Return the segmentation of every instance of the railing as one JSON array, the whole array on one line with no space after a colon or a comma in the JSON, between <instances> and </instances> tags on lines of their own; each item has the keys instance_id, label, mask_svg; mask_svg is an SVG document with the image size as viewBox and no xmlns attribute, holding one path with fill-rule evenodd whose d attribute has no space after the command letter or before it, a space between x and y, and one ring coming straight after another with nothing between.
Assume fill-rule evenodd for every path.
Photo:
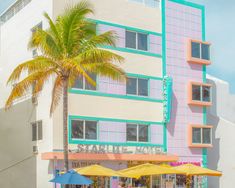
<instances>
[{"instance_id":1,"label":"railing","mask_svg":"<svg viewBox=\"0 0 235 188\"><path fill-rule=\"evenodd\" d=\"M7 10L0 15L0 22L4 23L6 22L15 15L27 5L33 0L19 0L17 1L10 6Z\"/></svg>"}]
</instances>

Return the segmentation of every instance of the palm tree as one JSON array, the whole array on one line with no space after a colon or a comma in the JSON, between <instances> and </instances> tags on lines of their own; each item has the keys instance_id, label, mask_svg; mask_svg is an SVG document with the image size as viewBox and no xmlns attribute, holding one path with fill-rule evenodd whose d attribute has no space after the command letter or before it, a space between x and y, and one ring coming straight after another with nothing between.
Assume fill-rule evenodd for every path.
<instances>
[{"instance_id":1,"label":"palm tree","mask_svg":"<svg viewBox=\"0 0 235 188\"><path fill-rule=\"evenodd\" d=\"M78 78L83 76L90 84L95 85L95 83L90 76L91 73L105 76L117 80L125 80L125 73L118 65L125 60L120 56L110 51L99 48L103 45L108 45L115 46L115 42L117 38L113 31L109 31L102 34L97 34L95 24L86 17L90 14L93 14L93 9L90 3L83 0L83 1L66 9L64 14L60 15L54 23L47 13L43 13L49 24L49 28L45 30L38 29L33 33L29 43L29 49L37 49L41 54L33 59L25 62L17 66L11 74L8 80L8 84L16 83L10 94L10 95L6 102L6 108L11 107L15 99L23 96L32 89L32 97L37 97L42 90L44 86L49 80L53 80L52 99L50 113L53 113L62 96L63 100L63 136L64 158L64 166L66 171L68 171L68 139L67 128L68 106L68 89L72 87L75 82ZM23 73L28 73L27 76L22 79Z\"/></svg>"}]
</instances>

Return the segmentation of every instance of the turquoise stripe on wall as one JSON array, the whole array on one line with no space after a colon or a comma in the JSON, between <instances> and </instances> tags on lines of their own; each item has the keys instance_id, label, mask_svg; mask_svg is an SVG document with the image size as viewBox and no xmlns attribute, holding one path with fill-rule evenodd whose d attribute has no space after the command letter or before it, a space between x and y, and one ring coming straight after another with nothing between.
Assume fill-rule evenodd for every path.
<instances>
[{"instance_id":1,"label":"turquoise stripe on wall","mask_svg":"<svg viewBox=\"0 0 235 188\"><path fill-rule=\"evenodd\" d=\"M144 101L150 102L163 103L163 100L155 99L147 97L138 96L128 95L124 95L114 94L104 93L96 91L84 90L71 88L68 92L74 94L79 94L88 95L104 97L109 97L123 99L135 100Z\"/></svg>"},{"instance_id":2,"label":"turquoise stripe on wall","mask_svg":"<svg viewBox=\"0 0 235 188\"><path fill-rule=\"evenodd\" d=\"M166 25L166 21L165 18L166 20L165 9L165 0L163 0L161 1L162 19L162 73L163 77L166 76L166 27L165 29ZM164 123L163 132L163 139L164 151L167 152L167 123ZM164 86L162 86L162 91L164 91ZM164 113L164 109L163 112ZM164 116L164 114L162 115Z\"/></svg>"},{"instance_id":3,"label":"turquoise stripe on wall","mask_svg":"<svg viewBox=\"0 0 235 188\"><path fill-rule=\"evenodd\" d=\"M160 122L151 122L147 121L131 120L118 119L108 118L96 117L92 117L73 115L69 115L68 120L68 124L69 144L88 144L107 145L111 145L130 146L154 146L163 147L163 145L159 144L152 144L150 141L145 143L137 142L102 142L98 140L80 140L72 139L71 132L71 121L74 119L78 119L96 121L101 121L120 122L130 123L143 124L147 124L153 126L160 126L163 124ZM150 131L149 130L149 135L150 135ZM148 137L151 138L150 136Z\"/></svg>"},{"instance_id":4,"label":"turquoise stripe on wall","mask_svg":"<svg viewBox=\"0 0 235 188\"><path fill-rule=\"evenodd\" d=\"M102 24L121 28L128 30L131 30L137 32L145 33L146 34L150 34L158 36L162 36L162 34L160 33L151 31L138 28L129 26L127 26L119 24L108 22L100 20L91 19L89 20L93 21L98 24Z\"/></svg>"}]
</instances>

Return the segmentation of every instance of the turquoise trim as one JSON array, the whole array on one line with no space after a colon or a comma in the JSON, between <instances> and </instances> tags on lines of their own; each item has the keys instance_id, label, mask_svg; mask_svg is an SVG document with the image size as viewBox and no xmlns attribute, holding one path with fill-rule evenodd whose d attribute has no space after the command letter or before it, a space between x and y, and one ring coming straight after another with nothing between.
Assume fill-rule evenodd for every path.
<instances>
[{"instance_id":1,"label":"turquoise trim","mask_svg":"<svg viewBox=\"0 0 235 188\"><path fill-rule=\"evenodd\" d=\"M147 124L162 125L165 123L161 122L157 122L147 121L135 120L119 119L115 118L111 118L95 117L84 116L74 115L69 115L69 118L70 120L75 119L81 119L85 120L98 121L104 121L119 122L130 123L143 124Z\"/></svg>"},{"instance_id":2,"label":"turquoise trim","mask_svg":"<svg viewBox=\"0 0 235 188\"><path fill-rule=\"evenodd\" d=\"M165 16L166 18L165 13L165 0L162 0L161 3L162 3L161 8L162 6L162 76L164 77L166 74L166 22L165 18L166 20Z\"/></svg>"},{"instance_id":3,"label":"turquoise trim","mask_svg":"<svg viewBox=\"0 0 235 188\"><path fill-rule=\"evenodd\" d=\"M72 139L71 130L71 121L74 119L78 119L96 121L103 121L122 122L130 123L143 124L147 124L149 125L148 130L148 139L149 137L151 132L150 131L150 124L152 127L152 124L156 124L158 125L163 123L156 122L152 122L133 120L127 120L108 118L101 118L95 117L79 116L69 115L68 120L68 126L69 144L87 144L106 145L110 145L129 146L156 146L163 147L163 145L158 144L154 144L150 143L150 139L149 141L145 143L141 142L126 142L122 143L118 142L101 142L98 140L86 140ZM99 128L98 130L97 136L99 140Z\"/></svg>"},{"instance_id":4,"label":"turquoise trim","mask_svg":"<svg viewBox=\"0 0 235 188\"><path fill-rule=\"evenodd\" d=\"M90 95L95 96L105 97L109 97L123 99L135 100L144 101L150 102L163 103L163 100L155 99L147 97L140 96L128 95L111 94L107 93L97 92L99 91L84 90L71 88L70 90L69 88L69 93L78 94Z\"/></svg>"},{"instance_id":5,"label":"turquoise trim","mask_svg":"<svg viewBox=\"0 0 235 188\"><path fill-rule=\"evenodd\" d=\"M166 74L166 17L165 10L166 12L165 8L166 10L165 4L165 0L162 0L161 3L162 19L162 76L163 78ZM163 128L163 147L165 152L167 152L167 125L168 124L164 123ZM162 91L164 92L164 86L162 83ZM164 93L162 94L164 95ZM164 109L163 112L164 113ZM164 118L164 114L163 115Z\"/></svg>"},{"instance_id":6,"label":"turquoise trim","mask_svg":"<svg viewBox=\"0 0 235 188\"><path fill-rule=\"evenodd\" d=\"M159 80L163 80L163 78L159 77L144 75L132 73L126 73L127 76L140 78L147 79Z\"/></svg>"},{"instance_id":7,"label":"turquoise trim","mask_svg":"<svg viewBox=\"0 0 235 188\"><path fill-rule=\"evenodd\" d=\"M146 143L142 143L126 142L105 142L93 141L77 140L73 140L71 139L69 143L70 144L80 144L95 145L107 145L122 146L155 146L162 147L163 149L163 145L156 144Z\"/></svg>"},{"instance_id":8,"label":"turquoise trim","mask_svg":"<svg viewBox=\"0 0 235 188\"><path fill-rule=\"evenodd\" d=\"M162 55L153 53L146 51L136 50L138 49L125 48L110 46L102 46L102 48L108 49L115 50L123 52L132 53L143 55L155 57L162 58Z\"/></svg>"},{"instance_id":9,"label":"turquoise trim","mask_svg":"<svg viewBox=\"0 0 235 188\"><path fill-rule=\"evenodd\" d=\"M167 126L166 122L163 126L163 147L165 152L167 152Z\"/></svg>"},{"instance_id":10,"label":"turquoise trim","mask_svg":"<svg viewBox=\"0 0 235 188\"><path fill-rule=\"evenodd\" d=\"M203 9L205 7L202 5L191 2L183 0L169 0L169 1L181 4L195 8L199 9Z\"/></svg>"},{"instance_id":11,"label":"turquoise trim","mask_svg":"<svg viewBox=\"0 0 235 188\"><path fill-rule=\"evenodd\" d=\"M93 21L97 24L101 24L117 27L122 28L127 30L136 31L134 32L139 32L147 34L150 34L158 36L162 36L162 34L160 33L147 30L137 28L123 25L118 24L104 21L100 20L90 19L89 20Z\"/></svg>"}]
</instances>

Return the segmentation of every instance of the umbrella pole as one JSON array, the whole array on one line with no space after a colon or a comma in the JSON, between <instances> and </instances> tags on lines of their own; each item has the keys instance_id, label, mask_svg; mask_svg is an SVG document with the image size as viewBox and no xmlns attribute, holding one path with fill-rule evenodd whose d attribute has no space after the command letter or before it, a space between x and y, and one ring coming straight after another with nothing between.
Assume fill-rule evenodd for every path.
<instances>
[{"instance_id":1,"label":"umbrella pole","mask_svg":"<svg viewBox=\"0 0 235 188\"><path fill-rule=\"evenodd\" d=\"M190 188L191 184L191 176L189 175L190 176L186 176L186 188Z\"/></svg>"}]
</instances>

